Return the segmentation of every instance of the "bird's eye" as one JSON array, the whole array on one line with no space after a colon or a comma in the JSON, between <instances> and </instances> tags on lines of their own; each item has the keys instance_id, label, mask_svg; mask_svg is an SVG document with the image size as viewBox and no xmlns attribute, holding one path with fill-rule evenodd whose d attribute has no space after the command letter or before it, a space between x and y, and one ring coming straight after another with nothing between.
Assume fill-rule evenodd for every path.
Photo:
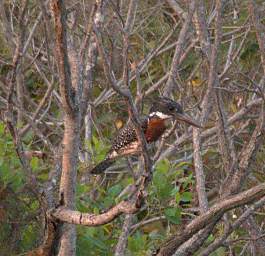
<instances>
[{"instance_id":1,"label":"bird's eye","mask_svg":"<svg viewBox=\"0 0 265 256\"><path fill-rule=\"evenodd\" d=\"M168 107L169 111L172 111L176 108L174 106L170 105Z\"/></svg>"}]
</instances>

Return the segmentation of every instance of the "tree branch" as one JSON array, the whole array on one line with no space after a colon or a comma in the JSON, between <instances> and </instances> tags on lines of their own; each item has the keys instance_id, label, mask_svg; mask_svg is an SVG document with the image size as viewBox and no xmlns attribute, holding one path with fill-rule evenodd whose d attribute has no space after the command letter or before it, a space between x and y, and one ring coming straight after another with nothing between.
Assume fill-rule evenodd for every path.
<instances>
[{"instance_id":1,"label":"tree branch","mask_svg":"<svg viewBox=\"0 0 265 256\"><path fill-rule=\"evenodd\" d=\"M178 247L193 236L197 232L205 227L210 223L217 223L224 213L230 210L243 205L248 204L259 199L265 195L265 183L263 183L250 189L240 193L234 196L227 198L222 201L217 203L211 207L208 211L199 216L190 223L185 229L180 231L165 243L159 250L157 254L159 256L166 256L173 255Z\"/></svg>"},{"instance_id":2,"label":"tree branch","mask_svg":"<svg viewBox=\"0 0 265 256\"><path fill-rule=\"evenodd\" d=\"M75 107L75 103L74 94L72 86L70 66L67 51L66 16L66 12L64 4L62 0L54 0L51 2L51 6L55 21L56 43L56 51L58 67L59 71L60 89L61 94L63 101L64 109L68 115L72 115Z\"/></svg>"},{"instance_id":3,"label":"tree branch","mask_svg":"<svg viewBox=\"0 0 265 256\"><path fill-rule=\"evenodd\" d=\"M52 218L56 218L55 219L60 221L77 225L92 226L97 226L105 224L110 222L116 218L123 213L130 214L137 212L139 209L139 205L137 206L138 203L135 204L131 202L127 201L123 201L118 204L109 210L104 213L98 215L79 212L80 211L74 211L68 208L62 207L52 210L50 214Z\"/></svg>"},{"instance_id":4,"label":"tree branch","mask_svg":"<svg viewBox=\"0 0 265 256\"><path fill-rule=\"evenodd\" d=\"M164 89L164 94L165 96L169 96L172 92L172 91L176 84L175 80L177 76L179 65L180 56L181 56L183 50L183 46L188 32L188 30L190 27L195 8L195 1L191 0L189 4L189 11L185 21L181 30L177 41L174 55L172 61L168 79L166 85Z\"/></svg>"}]
</instances>

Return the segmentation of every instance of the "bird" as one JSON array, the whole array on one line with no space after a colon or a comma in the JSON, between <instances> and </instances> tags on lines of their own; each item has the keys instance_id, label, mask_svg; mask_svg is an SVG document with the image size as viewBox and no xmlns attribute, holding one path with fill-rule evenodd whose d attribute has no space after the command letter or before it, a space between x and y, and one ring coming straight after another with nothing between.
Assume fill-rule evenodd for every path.
<instances>
[{"instance_id":1,"label":"bird","mask_svg":"<svg viewBox=\"0 0 265 256\"><path fill-rule=\"evenodd\" d=\"M149 144L158 140L166 130L168 127L168 120L176 119L180 121L183 121L197 128L201 128L200 124L184 112L182 106L177 102L169 98L165 97L158 97L157 100L152 102L148 116L141 119L141 128L145 136L146 142ZM133 123L128 121L128 124L121 128L112 143L112 145L105 158L105 159L98 164L93 168L90 171L91 174L100 174L105 172L105 170L115 163L115 161L119 158L131 155L136 155L141 153L141 149L140 144L137 138L136 131Z\"/></svg>"}]
</instances>

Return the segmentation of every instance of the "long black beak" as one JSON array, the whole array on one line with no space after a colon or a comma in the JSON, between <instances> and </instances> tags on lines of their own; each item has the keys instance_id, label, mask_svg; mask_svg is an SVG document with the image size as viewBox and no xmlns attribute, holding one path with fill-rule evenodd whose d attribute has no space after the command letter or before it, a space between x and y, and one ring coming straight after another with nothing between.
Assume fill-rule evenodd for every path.
<instances>
[{"instance_id":1,"label":"long black beak","mask_svg":"<svg viewBox=\"0 0 265 256\"><path fill-rule=\"evenodd\" d=\"M189 124L198 128L202 128L202 126L196 121L188 115L184 113L175 113L175 118L181 121L183 121Z\"/></svg>"}]
</instances>

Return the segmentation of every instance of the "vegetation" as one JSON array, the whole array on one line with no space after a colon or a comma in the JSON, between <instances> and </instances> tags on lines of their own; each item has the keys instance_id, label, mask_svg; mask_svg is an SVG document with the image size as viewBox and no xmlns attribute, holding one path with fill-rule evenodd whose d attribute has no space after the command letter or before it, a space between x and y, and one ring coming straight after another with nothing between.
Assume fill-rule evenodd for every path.
<instances>
[{"instance_id":1,"label":"vegetation","mask_svg":"<svg viewBox=\"0 0 265 256\"><path fill-rule=\"evenodd\" d=\"M245 0L241 1L202 0L180 1L141 1L133 0L63 1L5 0L0 2L1 23L0 36L0 255L81 255L190 255L264 255L265 247L264 225L265 183L264 103L265 97L265 46L264 1ZM139 117L148 114L150 105L161 95L178 100L187 112L202 124L202 129L193 128L173 121L164 137L147 149L139 128ZM134 122L143 151L141 155L119 160L106 174L93 176L88 171L104 158L118 130L126 124L128 119Z\"/></svg>"}]
</instances>

